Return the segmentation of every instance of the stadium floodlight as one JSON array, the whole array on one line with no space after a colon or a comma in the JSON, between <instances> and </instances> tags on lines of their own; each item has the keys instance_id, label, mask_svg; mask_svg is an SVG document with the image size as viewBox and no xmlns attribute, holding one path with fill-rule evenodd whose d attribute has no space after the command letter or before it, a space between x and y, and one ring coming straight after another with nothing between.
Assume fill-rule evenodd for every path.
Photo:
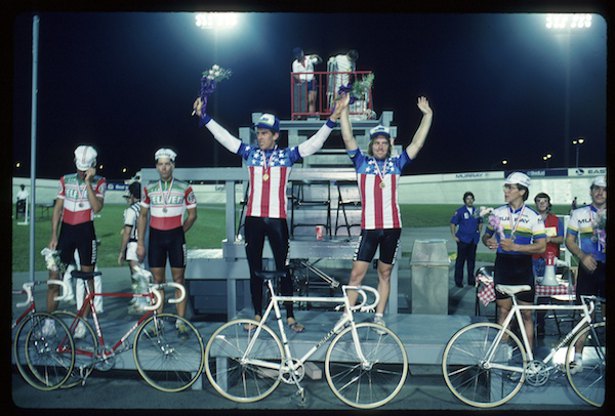
<instances>
[{"instance_id":1,"label":"stadium floodlight","mask_svg":"<svg viewBox=\"0 0 615 416\"><path fill-rule=\"evenodd\" d=\"M592 26L592 15L590 14L574 13L568 14L562 13L564 14L546 14L545 27L550 30L561 30L565 29L578 30L587 29Z\"/></svg>"},{"instance_id":2,"label":"stadium floodlight","mask_svg":"<svg viewBox=\"0 0 615 416\"><path fill-rule=\"evenodd\" d=\"M238 25L239 18L238 13L226 12L209 12L207 13L196 13L195 18L195 24L202 29L209 30L231 29Z\"/></svg>"}]
</instances>

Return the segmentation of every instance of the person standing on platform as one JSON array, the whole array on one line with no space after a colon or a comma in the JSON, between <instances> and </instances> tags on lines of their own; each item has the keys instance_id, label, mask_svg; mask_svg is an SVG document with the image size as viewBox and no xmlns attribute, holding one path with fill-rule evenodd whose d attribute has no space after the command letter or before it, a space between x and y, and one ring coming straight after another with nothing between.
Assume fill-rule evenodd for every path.
<instances>
[{"instance_id":1,"label":"person standing on platform","mask_svg":"<svg viewBox=\"0 0 615 416\"><path fill-rule=\"evenodd\" d=\"M422 114L422 118L411 142L399 156L391 156L393 144L389 129L381 125L371 129L368 155L364 154L353 135L348 109L344 109L340 122L345 147L357 173L357 180L361 197L362 214L361 219L361 233L355 254L348 285L360 286L379 247L380 251L377 269L379 281L377 290L380 296L374 320L379 325L386 326L383 316L390 292L390 277L396 257L402 228L400 208L398 202L398 184L403 169L416 158L423 146L432 123L433 113L426 97L419 97L417 105ZM348 295L351 306L355 304L358 296L357 291L349 291Z\"/></svg>"},{"instance_id":2,"label":"person standing on platform","mask_svg":"<svg viewBox=\"0 0 615 416\"><path fill-rule=\"evenodd\" d=\"M322 59L316 54L305 55L303 49L297 47L293 49L293 55L295 59L292 63L292 70L294 77L295 85L299 87L295 89L295 93L299 93L300 97L300 102L303 103L303 99L307 92L308 112L315 115L316 109L317 85L314 73L314 65L322 62ZM302 112L303 105L301 105L299 111Z\"/></svg>"},{"instance_id":3,"label":"person standing on platform","mask_svg":"<svg viewBox=\"0 0 615 416\"><path fill-rule=\"evenodd\" d=\"M581 295L595 295L606 299L606 244L607 186L606 177L601 176L594 179L590 187L591 204L577 209L572 212L567 228L565 242L567 248L578 260L579 265L576 283L576 303L581 304ZM571 372L572 374L582 371L582 354L584 338L575 345L575 354ZM602 317L606 318L606 305L602 303Z\"/></svg>"},{"instance_id":4,"label":"person standing on platform","mask_svg":"<svg viewBox=\"0 0 615 416\"><path fill-rule=\"evenodd\" d=\"M534 274L536 278L540 278L544 277L547 257L552 256L556 262L560 255L560 247L564 240L564 228L563 221L551 212L552 205L549 194L542 192L536 195L534 199L536 209L542 218L545 226L546 242L546 249L544 253L540 254L535 254L532 256L533 262ZM536 314L537 323L536 328L538 336L544 336L545 319L546 311L537 311Z\"/></svg>"},{"instance_id":5,"label":"person standing on platform","mask_svg":"<svg viewBox=\"0 0 615 416\"><path fill-rule=\"evenodd\" d=\"M166 282L165 271L168 256L173 281L181 285L185 284L184 278L187 256L185 235L197 219L197 202L192 187L186 182L174 178L173 173L175 166L176 153L172 150L167 148L161 148L155 152L156 168L159 174L159 179L144 186L137 226L137 255L139 262L143 262L145 255L145 235L148 213L150 212L148 249L147 254L148 264L155 283L162 283ZM181 302L176 304L177 315L184 318L187 304L187 297ZM179 319L175 324L179 335L184 338L188 334L186 326ZM180 296L180 291L176 290L176 297Z\"/></svg>"},{"instance_id":6,"label":"person standing on platform","mask_svg":"<svg viewBox=\"0 0 615 416\"><path fill-rule=\"evenodd\" d=\"M273 254L277 271L286 271L285 275L281 282L281 293L286 296L292 295L293 290L291 277L288 270L289 240L286 209L287 205L286 189L292 165L302 159L319 151L337 123L343 109L347 107L349 98L338 101L337 107L323 126L310 138L297 146L289 148L279 147L277 143L279 136L280 120L272 114L262 114L255 126L258 145L252 146L235 137L205 113L202 122L220 144L233 153L243 158L246 162L249 174L249 191L245 223L245 245L250 275L250 287L256 322L261 320L263 309L263 280L255 274L262 270L264 239L268 238ZM287 302L285 306L288 326L295 332L304 332L304 326L295 320L292 302ZM201 115L203 103L199 97L193 105L195 115ZM252 329L249 325L246 330Z\"/></svg>"},{"instance_id":7,"label":"person standing on platform","mask_svg":"<svg viewBox=\"0 0 615 416\"><path fill-rule=\"evenodd\" d=\"M463 196L464 205L455 211L450 221L450 229L457 246L457 256L455 264L454 280L457 287L463 288L463 265L467 263L468 286L475 286L474 271L477 247L482 229L482 219L477 209L473 206L475 198L473 192L465 192Z\"/></svg>"},{"instance_id":8,"label":"person standing on platform","mask_svg":"<svg viewBox=\"0 0 615 416\"><path fill-rule=\"evenodd\" d=\"M140 266L137 254L137 224L140 214L141 206L140 202L141 198L141 184L135 181L128 186L128 194L123 196L125 197L129 206L124 211L124 225L122 229L122 238L121 245L118 257L118 264L121 265L126 261L128 262L131 279L131 286L134 293L147 293L149 281L145 280L145 276L137 272ZM138 315L144 313L143 306L148 305L148 299L139 297L131 299L131 304L128 310L128 314L134 314Z\"/></svg>"},{"instance_id":9,"label":"person standing on platform","mask_svg":"<svg viewBox=\"0 0 615 416\"><path fill-rule=\"evenodd\" d=\"M106 179L96 174L96 164L97 152L92 146L80 145L74 151L77 172L60 177L58 191L53 210L51 225L52 225L51 238L48 248L59 252L60 262L64 265L75 264L75 250L77 250L80 261L79 271L89 273L94 271L97 258L97 248L94 224L94 215L102 210L104 203L104 196L106 188ZM57 309L57 303L54 298L58 295L58 285L49 285L47 292L47 312L51 313ZM55 321L47 320L44 325L43 332L49 334L55 332ZM75 330L74 337L79 338L84 337L86 328L80 321ZM60 270L56 270L49 273L49 279L61 279ZM88 279L87 283L91 292L94 292L94 279Z\"/></svg>"},{"instance_id":10,"label":"person standing on platform","mask_svg":"<svg viewBox=\"0 0 615 416\"><path fill-rule=\"evenodd\" d=\"M519 172L513 172L506 178L504 188L504 196L506 204L495 209L490 217L490 221L482 238L482 242L491 250L497 250L494 271L494 284L513 285L529 285L532 290L521 292L516 295L519 304L533 304L535 297L535 282L532 264L532 255L544 253L546 246L546 242L544 224L540 215L525 203L529 196L530 179L526 174ZM498 323L503 323L512 307L512 301L509 296L496 290L496 302L498 310ZM529 340L530 347L533 343L534 333L532 310L521 311L524 324Z\"/></svg>"}]
</instances>

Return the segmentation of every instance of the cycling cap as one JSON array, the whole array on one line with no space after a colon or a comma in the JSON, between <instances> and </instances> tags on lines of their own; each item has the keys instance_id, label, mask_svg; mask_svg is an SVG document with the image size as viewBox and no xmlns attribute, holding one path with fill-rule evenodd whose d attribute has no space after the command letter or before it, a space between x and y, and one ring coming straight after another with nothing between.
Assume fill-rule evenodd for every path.
<instances>
[{"instance_id":1,"label":"cycling cap","mask_svg":"<svg viewBox=\"0 0 615 416\"><path fill-rule=\"evenodd\" d=\"M607 185L605 176L597 176L599 177L594 178L592 182L591 186L606 187Z\"/></svg>"},{"instance_id":2,"label":"cycling cap","mask_svg":"<svg viewBox=\"0 0 615 416\"><path fill-rule=\"evenodd\" d=\"M156 151L155 156L155 160L157 161L160 157L168 158L173 162L174 162L177 155L173 150L166 148L161 148Z\"/></svg>"},{"instance_id":3,"label":"cycling cap","mask_svg":"<svg viewBox=\"0 0 615 416\"><path fill-rule=\"evenodd\" d=\"M389 128L386 127L381 125L379 125L370 130L370 140L375 138L375 137L380 135L384 136L388 139L390 139L390 132Z\"/></svg>"},{"instance_id":4,"label":"cycling cap","mask_svg":"<svg viewBox=\"0 0 615 416\"><path fill-rule=\"evenodd\" d=\"M263 128L271 130L274 132L279 132L280 128L280 122L278 118L272 114L264 113L259 119L255 126L255 127L259 128Z\"/></svg>"},{"instance_id":5,"label":"cycling cap","mask_svg":"<svg viewBox=\"0 0 615 416\"><path fill-rule=\"evenodd\" d=\"M75 156L75 164L78 170L85 171L90 168L95 166L96 162L97 152L92 146L81 145L76 148L74 152Z\"/></svg>"},{"instance_id":6,"label":"cycling cap","mask_svg":"<svg viewBox=\"0 0 615 416\"><path fill-rule=\"evenodd\" d=\"M525 174L521 172L513 172L506 178L505 183L506 184L518 184L528 188L530 187L530 178Z\"/></svg>"}]
</instances>

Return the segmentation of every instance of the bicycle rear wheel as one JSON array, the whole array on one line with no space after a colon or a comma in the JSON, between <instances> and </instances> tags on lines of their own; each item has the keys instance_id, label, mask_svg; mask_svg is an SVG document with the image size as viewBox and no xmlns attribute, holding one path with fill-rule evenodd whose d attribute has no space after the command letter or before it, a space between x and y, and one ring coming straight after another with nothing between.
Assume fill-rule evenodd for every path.
<instances>
[{"instance_id":1,"label":"bicycle rear wheel","mask_svg":"<svg viewBox=\"0 0 615 416\"><path fill-rule=\"evenodd\" d=\"M568 349L566 364L566 373L569 381L573 389L581 399L590 404L597 407L601 407L604 403L605 397L605 389L606 365L605 361L606 351L606 327L604 322L592 324L594 331L588 326L577 333L571 342ZM571 364L574 358L575 348L575 344L581 340L583 341L582 364L582 370L574 372Z\"/></svg>"},{"instance_id":2,"label":"bicycle rear wheel","mask_svg":"<svg viewBox=\"0 0 615 416\"><path fill-rule=\"evenodd\" d=\"M213 333L208 342L205 351L205 370L208 378L213 387L224 397L235 402L244 403L254 402L263 399L273 392L281 380L281 370L284 357L282 345L277 335L266 325L262 326L257 339L255 339L256 330L245 331L245 326L250 325L256 327L257 321L246 319L237 319L224 324ZM248 353L247 348L253 339L254 344Z\"/></svg>"},{"instance_id":3,"label":"bicycle rear wheel","mask_svg":"<svg viewBox=\"0 0 615 416\"><path fill-rule=\"evenodd\" d=\"M482 408L496 407L505 403L514 397L520 389L525 379L525 369L527 365L526 354L521 342L515 334L499 325L492 323L474 323L463 328L453 335L447 344L443 353L442 366L445 381L451 392L461 401L471 406ZM501 330L509 337L498 344L492 359L488 361L488 355L493 346L494 340Z\"/></svg>"},{"instance_id":4,"label":"bicycle rear wheel","mask_svg":"<svg viewBox=\"0 0 615 416\"><path fill-rule=\"evenodd\" d=\"M75 361L73 369L69 378L66 382L62 384L61 388L70 388L83 383L93 370L98 346L98 342L94 330L87 320L69 311L54 311L52 314L62 320L69 329L73 338L74 343ZM82 325L85 329L83 333L74 335L78 324Z\"/></svg>"},{"instance_id":5,"label":"bicycle rear wheel","mask_svg":"<svg viewBox=\"0 0 615 416\"><path fill-rule=\"evenodd\" d=\"M202 373L204 363L203 350L203 342L199 332L188 320L173 314L158 314L152 316L141 324L135 336L133 348L133 354L136 367L139 373L147 383L158 390L166 392L178 392L184 390L193 385Z\"/></svg>"},{"instance_id":6,"label":"bicycle rear wheel","mask_svg":"<svg viewBox=\"0 0 615 416\"><path fill-rule=\"evenodd\" d=\"M335 395L343 402L353 407L364 409L370 409L382 406L390 401L399 393L406 379L408 370L408 361L406 352L402 342L393 331L383 326L372 323L360 323L355 326L358 338L356 345L351 326L345 329L333 339L327 351L325 359L325 370L327 382ZM363 363L356 349L360 348L364 357L367 361Z\"/></svg>"},{"instance_id":7,"label":"bicycle rear wheel","mask_svg":"<svg viewBox=\"0 0 615 416\"><path fill-rule=\"evenodd\" d=\"M17 329L13 344L13 355L18 371L27 383L36 389L47 391L56 389L69 379L75 361L73 340L67 327L61 320L48 313L34 313L26 318ZM47 329L43 330L46 320L53 324L54 331Z\"/></svg>"}]
</instances>

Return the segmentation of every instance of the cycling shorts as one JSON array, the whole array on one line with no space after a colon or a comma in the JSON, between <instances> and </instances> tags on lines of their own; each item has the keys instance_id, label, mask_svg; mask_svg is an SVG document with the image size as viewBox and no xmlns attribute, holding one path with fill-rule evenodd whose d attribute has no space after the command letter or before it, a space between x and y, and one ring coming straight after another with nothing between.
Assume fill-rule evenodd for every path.
<instances>
[{"instance_id":1,"label":"cycling shorts","mask_svg":"<svg viewBox=\"0 0 615 416\"><path fill-rule=\"evenodd\" d=\"M81 224L73 224L62 223L57 247L55 248L59 251L61 262L67 265L71 264L75 264L75 251L78 252L80 266L94 266L97 259L97 248L95 231L93 222L89 221Z\"/></svg>"},{"instance_id":2,"label":"cycling shorts","mask_svg":"<svg viewBox=\"0 0 615 416\"><path fill-rule=\"evenodd\" d=\"M358 246L355 252L353 260L360 261L371 262L375 255L377 248L380 247L379 260L386 264L394 265L397 254L401 232L399 227L394 229L386 229L368 230L362 229L359 239Z\"/></svg>"},{"instance_id":3,"label":"cycling shorts","mask_svg":"<svg viewBox=\"0 0 615 416\"><path fill-rule=\"evenodd\" d=\"M166 267L166 261L168 256L170 266L173 268L185 268L187 256L185 238L183 228L179 227L171 230L159 230L151 228L149 230L148 261L149 267Z\"/></svg>"}]
</instances>

